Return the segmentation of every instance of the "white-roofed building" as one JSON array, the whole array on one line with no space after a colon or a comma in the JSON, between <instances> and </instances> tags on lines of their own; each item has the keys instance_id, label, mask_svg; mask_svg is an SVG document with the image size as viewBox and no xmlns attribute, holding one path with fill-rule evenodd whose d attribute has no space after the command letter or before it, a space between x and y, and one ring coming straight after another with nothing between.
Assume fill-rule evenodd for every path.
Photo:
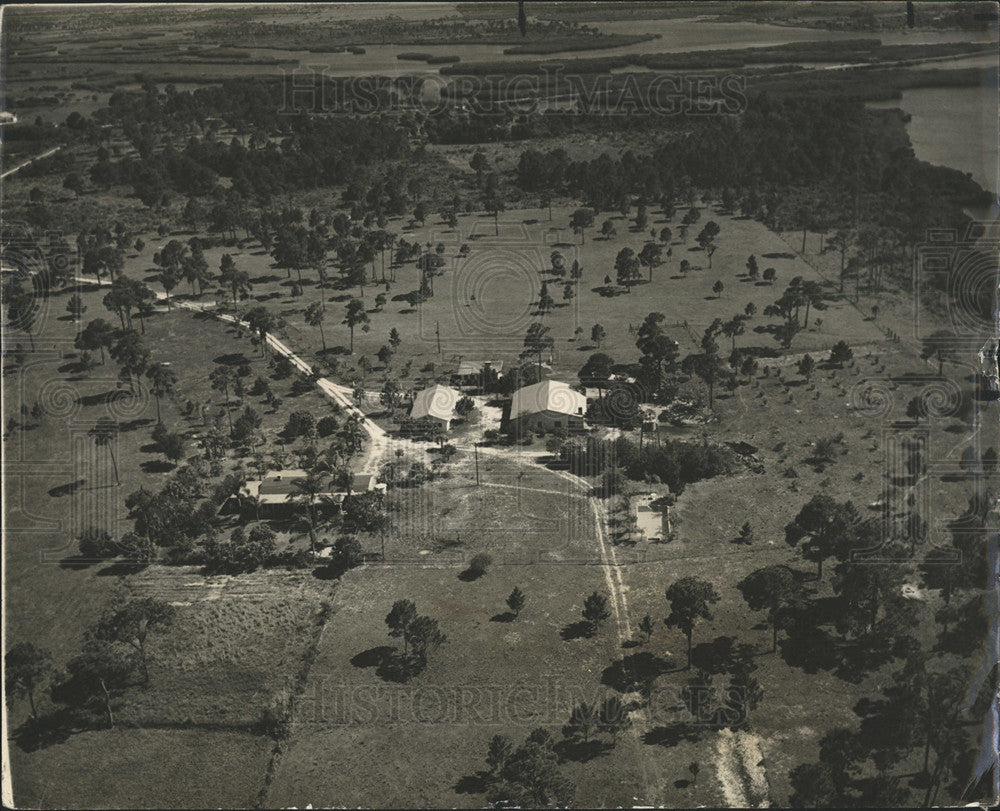
<instances>
[{"instance_id":1,"label":"white-roofed building","mask_svg":"<svg viewBox=\"0 0 1000 811\"><path fill-rule=\"evenodd\" d=\"M459 392L452 388L437 384L421 391L415 395L410 412L411 419L428 423L441 424L444 430L449 430L451 421L455 415L455 407L461 396Z\"/></svg>"},{"instance_id":2,"label":"white-roofed building","mask_svg":"<svg viewBox=\"0 0 1000 811\"><path fill-rule=\"evenodd\" d=\"M582 430L585 426L584 421L587 405L587 398L561 381L547 380L520 389L514 393L511 404L510 422L527 430L541 430L550 431L556 429Z\"/></svg>"},{"instance_id":3,"label":"white-roofed building","mask_svg":"<svg viewBox=\"0 0 1000 811\"><path fill-rule=\"evenodd\" d=\"M235 509L252 505L260 515L277 515L294 511L302 506L295 498L300 492L294 482L304 480L308 475L308 471L300 469L287 469L270 473L260 480L248 480L236 495L230 499ZM352 473L350 487L350 494L358 494L371 491L385 492L387 485L376 481L376 475L369 473ZM334 489L332 472L329 477L324 479L326 489L316 494L316 503L321 507L338 507L348 495L348 491Z\"/></svg>"}]
</instances>

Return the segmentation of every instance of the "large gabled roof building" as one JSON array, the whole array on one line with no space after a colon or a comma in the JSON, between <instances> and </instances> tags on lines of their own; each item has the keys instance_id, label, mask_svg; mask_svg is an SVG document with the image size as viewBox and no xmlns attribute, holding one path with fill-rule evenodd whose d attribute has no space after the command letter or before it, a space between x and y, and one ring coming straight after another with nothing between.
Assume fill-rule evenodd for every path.
<instances>
[{"instance_id":1,"label":"large gabled roof building","mask_svg":"<svg viewBox=\"0 0 1000 811\"><path fill-rule=\"evenodd\" d=\"M410 413L411 419L426 422L437 423L443 426L444 430L449 430L451 421L454 417L454 409L461 396L459 392L452 388L437 384L416 394L414 398Z\"/></svg>"},{"instance_id":2,"label":"large gabled roof building","mask_svg":"<svg viewBox=\"0 0 1000 811\"><path fill-rule=\"evenodd\" d=\"M509 418L511 424L524 426L530 430L577 429L583 429L587 403L586 397L570 387L568 384L553 380L546 380L520 389L513 394Z\"/></svg>"}]
</instances>

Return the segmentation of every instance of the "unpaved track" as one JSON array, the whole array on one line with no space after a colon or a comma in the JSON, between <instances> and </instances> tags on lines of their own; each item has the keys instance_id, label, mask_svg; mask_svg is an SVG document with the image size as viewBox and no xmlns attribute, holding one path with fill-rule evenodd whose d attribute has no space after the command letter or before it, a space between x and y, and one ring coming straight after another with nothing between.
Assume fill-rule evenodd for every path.
<instances>
[{"instance_id":1,"label":"unpaved track","mask_svg":"<svg viewBox=\"0 0 1000 811\"><path fill-rule=\"evenodd\" d=\"M607 517L603 503L591 494L593 487L589 482L569 472L552 470L537 463L547 452L507 454L496 448L480 447L481 453L547 471L575 486L588 501L592 512L602 568L610 595L619 647L633 638L627 594L614 546L608 542L605 529ZM758 737L749 733L724 730L719 735L716 769L728 805L735 807L768 807L768 785ZM379 463L390 443L389 436L354 404L350 388L321 377L317 382L318 388L347 411L358 416L370 440L362 467L363 472L377 473ZM656 806L664 804L666 779L665 762L643 757L641 765L646 781L644 788L646 796L637 800ZM175 301L176 306L210 315L224 322L238 324L249 329L249 325L232 315L216 312L213 305L184 301ZM632 714L633 724L628 732L641 754L645 749L640 738L648 729L650 720L647 707ZM267 335L268 344L277 352L286 357L303 373L311 374L311 366L274 335ZM77 277L78 282L101 284L97 279ZM164 292L156 292L157 298L163 300L167 298Z\"/></svg>"},{"instance_id":2,"label":"unpaved track","mask_svg":"<svg viewBox=\"0 0 1000 811\"><path fill-rule=\"evenodd\" d=\"M26 161L0 174L0 179L6 178L18 172L24 168L61 150L63 146L57 146Z\"/></svg>"},{"instance_id":3,"label":"unpaved track","mask_svg":"<svg viewBox=\"0 0 1000 811\"><path fill-rule=\"evenodd\" d=\"M336 402L342 407L360 418L361 426L368 435L370 441L359 472L376 473L382 456L389 443L387 433L371 420L353 402L351 388L333 382L325 378L320 378L317 382L318 388L328 397ZM217 312L212 305L202 303L179 300L174 300L172 304L185 309L206 314L225 322L239 325L250 330L249 324L229 314ZM311 375L312 367L275 336L267 334L268 345L278 353L286 357L303 373ZM99 280L87 277L76 277L76 281L95 284L102 286ZM168 298L164 292L154 291L160 301Z\"/></svg>"}]
</instances>

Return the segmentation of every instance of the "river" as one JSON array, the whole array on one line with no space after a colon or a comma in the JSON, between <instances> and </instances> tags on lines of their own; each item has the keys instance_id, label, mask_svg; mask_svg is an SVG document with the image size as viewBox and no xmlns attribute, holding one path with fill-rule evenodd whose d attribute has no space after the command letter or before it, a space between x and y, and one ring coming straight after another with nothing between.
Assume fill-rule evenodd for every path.
<instances>
[{"instance_id":1,"label":"river","mask_svg":"<svg viewBox=\"0 0 1000 811\"><path fill-rule=\"evenodd\" d=\"M980 87L942 88L921 88L904 91L900 101L869 102L871 108L899 108L911 116L907 129L917 158L933 164L950 166L968 174L985 189L996 192L998 188L998 122L997 71L983 71L984 80Z\"/></svg>"}]
</instances>

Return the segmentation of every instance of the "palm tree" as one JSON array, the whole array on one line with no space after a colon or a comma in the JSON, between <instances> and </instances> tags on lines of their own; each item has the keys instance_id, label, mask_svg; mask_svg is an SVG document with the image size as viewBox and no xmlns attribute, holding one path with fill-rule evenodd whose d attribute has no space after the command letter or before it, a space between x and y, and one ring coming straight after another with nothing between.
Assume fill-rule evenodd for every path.
<instances>
[{"instance_id":1,"label":"palm tree","mask_svg":"<svg viewBox=\"0 0 1000 811\"><path fill-rule=\"evenodd\" d=\"M160 397L169 395L172 391L177 381L177 376L171 368L161 363L153 366L147 370L146 375L150 382L150 390L153 394L156 400L157 410L157 422L161 423Z\"/></svg>"},{"instance_id":2,"label":"palm tree","mask_svg":"<svg viewBox=\"0 0 1000 811\"><path fill-rule=\"evenodd\" d=\"M224 254L221 261L219 281L224 286L230 289L233 297L234 314L237 310L237 297L248 295L252 286L248 273L237 269L235 263L230 254Z\"/></svg>"},{"instance_id":3,"label":"palm tree","mask_svg":"<svg viewBox=\"0 0 1000 811\"><path fill-rule=\"evenodd\" d=\"M230 431L232 434L233 428L230 406L229 391L231 386L234 382L234 375L231 369L221 365L210 374L211 385L213 390L220 391L224 393L226 401L226 412L229 422Z\"/></svg>"},{"instance_id":4,"label":"palm tree","mask_svg":"<svg viewBox=\"0 0 1000 811\"><path fill-rule=\"evenodd\" d=\"M350 417L346 420L341 432L348 446L352 453L356 453L361 449L363 441L364 431L361 424L361 418L357 413L352 413Z\"/></svg>"},{"instance_id":5,"label":"palm tree","mask_svg":"<svg viewBox=\"0 0 1000 811\"><path fill-rule=\"evenodd\" d=\"M305 520L310 539L310 548L314 559L316 555L316 523L315 504L322 494L329 492L324 472L315 469L308 472L306 476L291 480L294 490L287 495L287 500L305 505L306 511Z\"/></svg>"},{"instance_id":6,"label":"palm tree","mask_svg":"<svg viewBox=\"0 0 1000 811\"><path fill-rule=\"evenodd\" d=\"M325 311L321 303L315 302L307 307L304 314L305 320L308 325L314 327L319 327L324 354L326 351L325 335L323 329L323 323L325 315Z\"/></svg>"},{"instance_id":7,"label":"palm tree","mask_svg":"<svg viewBox=\"0 0 1000 811\"><path fill-rule=\"evenodd\" d=\"M106 417L100 419L96 425L89 431L95 442L96 447L106 447L112 461L116 480L116 486L120 486L120 481L116 458L115 458L112 445L118 434L119 430L118 422Z\"/></svg>"},{"instance_id":8,"label":"palm tree","mask_svg":"<svg viewBox=\"0 0 1000 811\"><path fill-rule=\"evenodd\" d=\"M249 506L254 509L256 520L260 521L260 509L263 503L260 494L256 495L246 495L241 497L241 502L244 507Z\"/></svg>"},{"instance_id":9,"label":"palm tree","mask_svg":"<svg viewBox=\"0 0 1000 811\"><path fill-rule=\"evenodd\" d=\"M364 302L358 299L352 299L346 306L346 314L343 323L349 327L350 333L350 353L353 354L354 335L355 327L360 325L365 326L369 321L368 315L365 311Z\"/></svg>"}]
</instances>

